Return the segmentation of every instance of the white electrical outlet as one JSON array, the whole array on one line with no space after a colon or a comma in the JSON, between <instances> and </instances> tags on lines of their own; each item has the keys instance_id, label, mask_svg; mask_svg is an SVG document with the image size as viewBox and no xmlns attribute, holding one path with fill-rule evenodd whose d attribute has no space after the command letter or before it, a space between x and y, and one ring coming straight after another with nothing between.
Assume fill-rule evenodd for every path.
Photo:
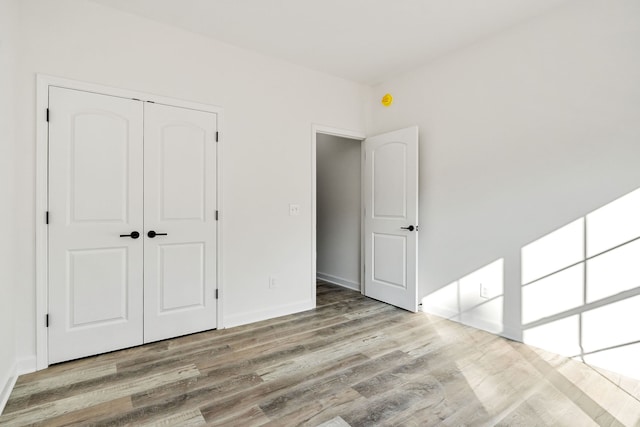
<instances>
[{"instance_id":1,"label":"white electrical outlet","mask_svg":"<svg viewBox=\"0 0 640 427\"><path fill-rule=\"evenodd\" d=\"M300 205L298 204L289 204L289 215L292 216L299 216L300 214Z\"/></svg>"},{"instance_id":2,"label":"white electrical outlet","mask_svg":"<svg viewBox=\"0 0 640 427\"><path fill-rule=\"evenodd\" d=\"M269 279L269 288L272 289L276 289L278 284L277 278L273 276L272 275Z\"/></svg>"},{"instance_id":3,"label":"white electrical outlet","mask_svg":"<svg viewBox=\"0 0 640 427\"><path fill-rule=\"evenodd\" d=\"M487 285L481 284L480 285L480 297L488 299L489 297L489 288Z\"/></svg>"}]
</instances>

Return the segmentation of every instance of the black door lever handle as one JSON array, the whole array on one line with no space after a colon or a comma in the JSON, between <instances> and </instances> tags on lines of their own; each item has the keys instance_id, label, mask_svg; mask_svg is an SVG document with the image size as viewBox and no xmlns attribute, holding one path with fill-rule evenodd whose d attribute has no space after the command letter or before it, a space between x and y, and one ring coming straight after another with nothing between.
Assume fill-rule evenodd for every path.
<instances>
[{"instance_id":1,"label":"black door lever handle","mask_svg":"<svg viewBox=\"0 0 640 427\"><path fill-rule=\"evenodd\" d=\"M406 230L411 231L415 231L413 230L417 228L412 225L407 226L409 227L402 227L400 228Z\"/></svg>"},{"instance_id":2,"label":"black door lever handle","mask_svg":"<svg viewBox=\"0 0 640 427\"><path fill-rule=\"evenodd\" d=\"M131 237L132 239L136 239L140 237L140 233L136 231L134 231L129 234L123 234L119 236L122 237Z\"/></svg>"},{"instance_id":3,"label":"black door lever handle","mask_svg":"<svg viewBox=\"0 0 640 427\"><path fill-rule=\"evenodd\" d=\"M150 230L147 234L147 235L149 238L153 238L157 236L165 236L168 234L166 233L156 233L154 230Z\"/></svg>"}]
</instances>

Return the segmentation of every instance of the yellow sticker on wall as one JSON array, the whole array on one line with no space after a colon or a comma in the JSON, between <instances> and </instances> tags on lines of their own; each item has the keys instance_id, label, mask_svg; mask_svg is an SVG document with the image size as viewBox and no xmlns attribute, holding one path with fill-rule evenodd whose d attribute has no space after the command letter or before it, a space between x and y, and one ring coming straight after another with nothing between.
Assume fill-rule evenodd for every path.
<instances>
[{"instance_id":1,"label":"yellow sticker on wall","mask_svg":"<svg viewBox=\"0 0 640 427\"><path fill-rule=\"evenodd\" d=\"M393 98L391 94L387 93L382 98L381 102L383 106L387 107L391 105L393 101Z\"/></svg>"}]
</instances>

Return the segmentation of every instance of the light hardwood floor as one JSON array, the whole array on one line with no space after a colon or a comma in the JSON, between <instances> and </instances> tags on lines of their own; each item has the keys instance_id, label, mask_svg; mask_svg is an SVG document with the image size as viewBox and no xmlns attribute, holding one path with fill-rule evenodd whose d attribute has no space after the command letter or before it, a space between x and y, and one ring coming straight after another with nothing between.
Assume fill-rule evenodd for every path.
<instances>
[{"instance_id":1,"label":"light hardwood floor","mask_svg":"<svg viewBox=\"0 0 640 427\"><path fill-rule=\"evenodd\" d=\"M410 313L364 297L355 292L319 282L316 310L225 330L211 331L52 366L48 369L20 377L0 420L0 425L140 425L319 426L396 426L469 425L532 426L555 425L578 426L640 426L640 382L599 371L586 365L433 316Z\"/></svg>"}]
</instances>

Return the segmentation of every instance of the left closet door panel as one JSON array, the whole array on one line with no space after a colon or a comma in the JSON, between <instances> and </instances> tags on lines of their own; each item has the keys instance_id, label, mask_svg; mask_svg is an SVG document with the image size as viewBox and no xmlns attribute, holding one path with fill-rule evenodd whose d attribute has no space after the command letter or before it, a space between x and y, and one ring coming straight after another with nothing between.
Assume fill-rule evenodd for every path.
<instances>
[{"instance_id":1,"label":"left closet door panel","mask_svg":"<svg viewBox=\"0 0 640 427\"><path fill-rule=\"evenodd\" d=\"M62 88L50 87L49 92L50 121L49 126L49 279L49 364L106 352L143 343L143 199L143 102ZM135 239L135 232L141 235Z\"/></svg>"}]
</instances>

